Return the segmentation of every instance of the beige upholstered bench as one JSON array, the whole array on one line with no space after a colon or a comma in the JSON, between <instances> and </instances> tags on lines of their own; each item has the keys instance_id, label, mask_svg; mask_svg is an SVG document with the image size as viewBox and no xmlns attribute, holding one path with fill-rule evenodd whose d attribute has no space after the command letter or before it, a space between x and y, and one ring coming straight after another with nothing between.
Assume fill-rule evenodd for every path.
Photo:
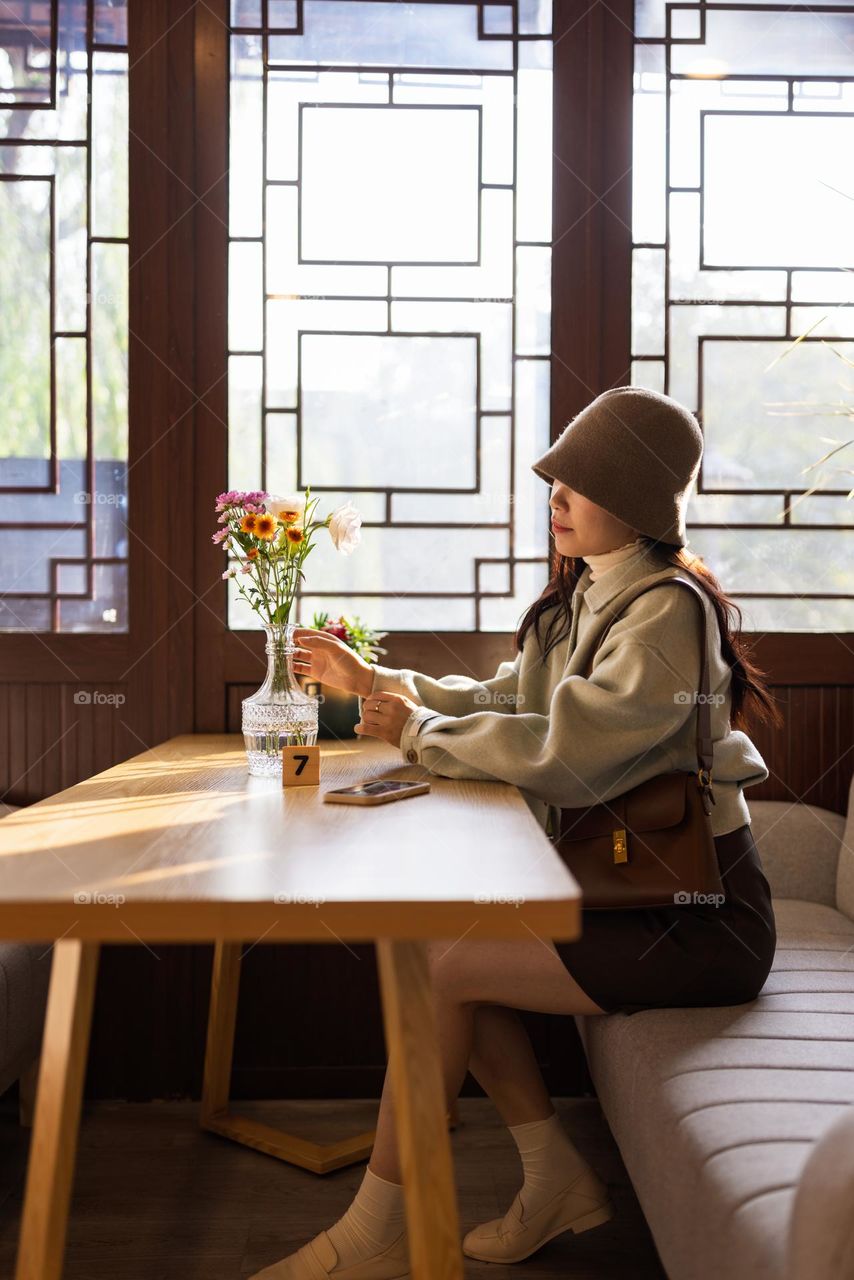
<instances>
[{"instance_id":1,"label":"beige upholstered bench","mask_svg":"<svg viewBox=\"0 0 854 1280\"><path fill-rule=\"evenodd\" d=\"M22 1123L29 1124L35 1087L35 1076L42 1036L52 956L50 942L34 944L0 941L0 1093L5 1092L16 1080L20 1081ZM0 803L0 820L18 807Z\"/></svg>"},{"instance_id":2,"label":"beige upholstered bench","mask_svg":"<svg viewBox=\"0 0 854 1280\"><path fill-rule=\"evenodd\" d=\"M809 805L756 800L750 804L753 829L774 898L779 942L774 964L761 996L755 1002L724 1008L659 1010L576 1019L602 1108L618 1144L670 1280L840 1280L854 1273L854 781L847 817Z\"/></svg>"}]
</instances>

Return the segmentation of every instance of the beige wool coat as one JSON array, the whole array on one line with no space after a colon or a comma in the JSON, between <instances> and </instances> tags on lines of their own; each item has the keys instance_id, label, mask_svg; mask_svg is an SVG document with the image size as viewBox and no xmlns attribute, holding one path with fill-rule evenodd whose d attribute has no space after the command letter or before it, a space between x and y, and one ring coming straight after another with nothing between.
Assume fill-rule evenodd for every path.
<instances>
[{"instance_id":1,"label":"beige wool coat","mask_svg":"<svg viewBox=\"0 0 854 1280\"><path fill-rule=\"evenodd\" d=\"M495 677L482 681L458 674L436 679L412 670L375 665L372 692L389 691L405 694L419 705L404 725L400 746L403 758L441 776L503 781L517 785L544 828L555 830L556 808L586 806L608 800L662 772L696 768L696 694L700 670L700 611L692 593L677 587L648 592L631 603L610 630L598 652L589 677L583 675L599 633L609 617L620 610L621 593L643 579L651 583L678 572L647 542L635 554L591 581L587 566L574 592L571 631L542 662L540 646L532 629L515 661L501 662ZM751 822L743 790L765 780L770 774L761 755L745 732L731 729L731 670L723 658L715 610L704 592L713 746L713 834L723 835Z\"/></svg>"}]
</instances>

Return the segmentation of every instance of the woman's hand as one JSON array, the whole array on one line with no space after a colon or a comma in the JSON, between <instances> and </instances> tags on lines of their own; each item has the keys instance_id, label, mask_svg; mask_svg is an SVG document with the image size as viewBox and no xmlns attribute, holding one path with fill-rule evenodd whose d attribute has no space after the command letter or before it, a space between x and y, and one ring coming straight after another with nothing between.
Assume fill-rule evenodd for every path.
<instances>
[{"instance_id":1,"label":"woman's hand","mask_svg":"<svg viewBox=\"0 0 854 1280\"><path fill-rule=\"evenodd\" d=\"M354 732L358 735L372 736L384 740L394 746L399 746L403 727L414 710L420 705L404 695L383 691L364 698L362 705L362 718L355 726Z\"/></svg>"},{"instance_id":2,"label":"woman's hand","mask_svg":"<svg viewBox=\"0 0 854 1280\"><path fill-rule=\"evenodd\" d=\"M373 671L371 666L343 641L328 632L316 628L296 627L292 637L299 650L294 656L293 665L295 672L344 691L366 696L373 684Z\"/></svg>"}]
</instances>

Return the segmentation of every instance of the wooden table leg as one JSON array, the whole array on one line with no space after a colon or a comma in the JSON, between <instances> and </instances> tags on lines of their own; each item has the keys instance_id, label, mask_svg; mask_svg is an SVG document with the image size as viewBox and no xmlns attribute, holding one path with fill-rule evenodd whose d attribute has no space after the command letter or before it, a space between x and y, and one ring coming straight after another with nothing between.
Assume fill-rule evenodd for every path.
<instances>
[{"instance_id":1,"label":"wooden table leg","mask_svg":"<svg viewBox=\"0 0 854 1280\"><path fill-rule=\"evenodd\" d=\"M410 1267L413 1280L462 1280L463 1270L458 1217L443 1084L438 1048L435 1013L424 942L384 940L377 941L377 953L407 1217Z\"/></svg>"},{"instance_id":2,"label":"wooden table leg","mask_svg":"<svg viewBox=\"0 0 854 1280\"><path fill-rule=\"evenodd\" d=\"M15 1280L59 1280L62 1274L65 1243L99 953L99 944L66 939L55 942L43 1039Z\"/></svg>"},{"instance_id":3,"label":"wooden table leg","mask_svg":"<svg viewBox=\"0 0 854 1280\"><path fill-rule=\"evenodd\" d=\"M242 944L220 941L215 944L200 1121L202 1127L221 1136L320 1175L368 1159L373 1146L374 1130L336 1142L323 1144L304 1139L230 1110L229 1098L239 989Z\"/></svg>"},{"instance_id":4,"label":"wooden table leg","mask_svg":"<svg viewBox=\"0 0 854 1280\"><path fill-rule=\"evenodd\" d=\"M240 977L241 944L219 940L215 943L201 1106L201 1125L206 1128L211 1119L227 1110L229 1097Z\"/></svg>"}]
</instances>

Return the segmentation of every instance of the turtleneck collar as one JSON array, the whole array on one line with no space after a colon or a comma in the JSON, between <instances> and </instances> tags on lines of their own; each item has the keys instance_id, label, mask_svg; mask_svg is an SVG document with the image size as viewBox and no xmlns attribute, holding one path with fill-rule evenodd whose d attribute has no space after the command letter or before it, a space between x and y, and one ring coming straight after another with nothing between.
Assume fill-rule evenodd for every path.
<instances>
[{"instance_id":1,"label":"turtleneck collar","mask_svg":"<svg viewBox=\"0 0 854 1280\"><path fill-rule=\"evenodd\" d=\"M590 571L589 582L595 582L604 574L613 567L629 559L640 551L644 541L640 536L608 552L582 556Z\"/></svg>"}]
</instances>

